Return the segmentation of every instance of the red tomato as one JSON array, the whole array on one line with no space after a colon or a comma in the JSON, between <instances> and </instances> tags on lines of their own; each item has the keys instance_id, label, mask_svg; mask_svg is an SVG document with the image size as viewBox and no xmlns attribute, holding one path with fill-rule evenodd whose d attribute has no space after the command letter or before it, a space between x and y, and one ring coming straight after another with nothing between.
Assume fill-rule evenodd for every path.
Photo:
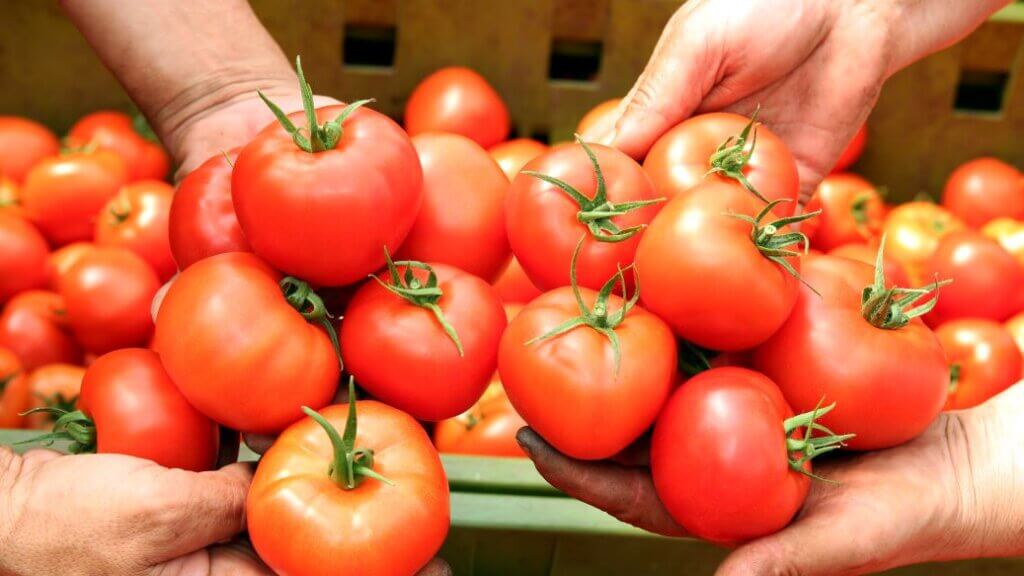
<instances>
[{"instance_id":1,"label":"red tomato","mask_svg":"<svg viewBox=\"0 0 1024 576\"><path fill-rule=\"evenodd\" d=\"M999 321L1005 320L1024 307L1024 267L1018 262L995 241L975 231L964 230L944 236L929 262L929 277L954 280L950 285L942 287L940 299L927 319L935 325L957 318L983 318Z\"/></svg>"},{"instance_id":2,"label":"red tomato","mask_svg":"<svg viewBox=\"0 0 1024 576\"><path fill-rule=\"evenodd\" d=\"M21 192L21 202L27 217L36 224L52 245L59 246L76 241L92 240L97 217L102 208L128 180L127 170L122 160L113 153L104 151L71 153L44 160L35 166L28 174Z\"/></svg>"},{"instance_id":3,"label":"red tomato","mask_svg":"<svg viewBox=\"0 0 1024 576\"><path fill-rule=\"evenodd\" d=\"M776 240L790 231L780 224L775 235L767 233L769 220L754 225L729 214L760 218L769 209L737 183L716 180L704 183L689 193L672 200L658 215L645 232L637 252L637 268L640 278L641 298L646 308L666 321L681 338L703 347L718 350L743 350L763 342L784 323L797 299L800 262L798 257L769 256L764 251L776 249ZM803 248L798 239L781 248L795 255Z\"/></svg>"},{"instance_id":4,"label":"red tomato","mask_svg":"<svg viewBox=\"0 0 1024 576\"><path fill-rule=\"evenodd\" d=\"M25 422L20 414L29 409L31 401L27 378L15 352L0 346L0 429L12 429L21 428Z\"/></svg>"},{"instance_id":5,"label":"red tomato","mask_svg":"<svg viewBox=\"0 0 1024 576\"><path fill-rule=\"evenodd\" d=\"M202 259L218 254L229 252L247 252L252 251L236 216L231 194L231 182L232 164L237 157L237 150L212 157L182 180L174 196L169 215L169 242L177 265L182 270Z\"/></svg>"},{"instance_id":6,"label":"red tomato","mask_svg":"<svg viewBox=\"0 0 1024 576\"><path fill-rule=\"evenodd\" d=\"M327 106L314 112L320 122L332 122L341 117L345 119L331 137L321 125L311 130L319 141L336 139L333 145L317 144L324 150L312 153L297 145L288 131L278 124L269 125L240 152L232 172L232 195L239 222L254 252L279 270L319 285L347 285L361 280L384 265L382 246L396 251L412 227L422 201L422 173L415 150L400 127L384 115L364 107L345 115L360 103L349 106ZM306 117L301 112L289 116L297 122Z\"/></svg>"},{"instance_id":7,"label":"red tomato","mask_svg":"<svg viewBox=\"0 0 1024 576\"><path fill-rule=\"evenodd\" d=\"M488 150L493 159L497 162L510 182L527 163L548 150L547 145L538 141L524 138L519 138L500 143L492 147Z\"/></svg>"},{"instance_id":8,"label":"red tomato","mask_svg":"<svg viewBox=\"0 0 1024 576\"><path fill-rule=\"evenodd\" d=\"M508 261L510 252L505 226L505 198L509 183L501 169L485 150L469 139L453 134L427 133L412 138L423 172L423 202L414 224L396 256L402 259L435 262L451 265L489 281L496 278Z\"/></svg>"},{"instance_id":9,"label":"red tomato","mask_svg":"<svg viewBox=\"0 0 1024 576\"><path fill-rule=\"evenodd\" d=\"M145 260L157 273L162 281L170 279L177 270L170 248L168 233L169 212L174 192L170 185L156 180L140 180L126 186L104 207L97 222L95 238L99 246L117 246L129 249Z\"/></svg>"},{"instance_id":10,"label":"red tomato","mask_svg":"<svg viewBox=\"0 0 1024 576\"><path fill-rule=\"evenodd\" d=\"M49 250L45 239L34 226L20 218L0 213L0 305L20 292L44 286L46 282L46 264Z\"/></svg>"},{"instance_id":11,"label":"red tomato","mask_svg":"<svg viewBox=\"0 0 1024 576\"><path fill-rule=\"evenodd\" d=\"M448 486L441 462L422 427L411 416L377 401L360 401L353 404L358 412L358 434L353 410L346 421L347 406L327 406L318 417L322 423L306 417L285 430L261 459L246 501L247 532L258 555L276 573L297 576L320 574L358 574L362 576L401 576L414 574L436 554L447 535L450 515ZM323 426L334 428L334 444Z\"/></svg>"},{"instance_id":12,"label":"red tomato","mask_svg":"<svg viewBox=\"0 0 1024 576\"><path fill-rule=\"evenodd\" d=\"M509 398L516 410L533 429L558 450L574 458L596 460L608 458L625 449L650 427L668 396L676 380L676 344L670 328L658 318L635 304L635 299L625 302L606 286L601 293L579 287L580 306L571 286L551 291L532 301L510 323L501 340L499 354L499 372ZM575 328L552 334L570 322L578 322Z\"/></svg>"},{"instance_id":13,"label":"red tomato","mask_svg":"<svg viewBox=\"0 0 1024 576\"><path fill-rule=\"evenodd\" d=\"M151 460L164 467L198 471L213 469L216 465L219 445L218 426L189 404L168 376L155 353L147 349L129 348L112 352L98 358L87 370L82 381L78 408L83 414L76 421L92 430L84 434L69 430L65 433L73 440L72 453L90 452L123 454Z\"/></svg>"},{"instance_id":14,"label":"red tomato","mask_svg":"<svg viewBox=\"0 0 1024 576\"><path fill-rule=\"evenodd\" d=\"M1019 220L1024 219L1024 175L1014 167L994 158L979 158L963 164L952 173L945 186L942 197L942 205L965 222L969 226L977 228L996 218L1005 217Z\"/></svg>"},{"instance_id":15,"label":"red tomato","mask_svg":"<svg viewBox=\"0 0 1024 576\"><path fill-rule=\"evenodd\" d=\"M831 256L842 257L874 266L877 259L878 246L865 243L850 243L834 248L827 253ZM883 254L883 263L886 285L907 288L912 286L910 279L901 263L888 255Z\"/></svg>"},{"instance_id":16,"label":"red tomato","mask_svg":"<svg viewBox=\"0 0 1024 576\"><path fill-rule=\"evenodd\" d=\"M73 411L76 406L85 369L79 366L64 364L50 364L38 368L30 373L27 379L30 396L30 408L56 408L67 411ZM26 416L25 421L28 428L44 430L52 428L56 418L53 414L44 412L36 412Z\"/></svg>"},{"instance_id":17,"label":"red tomato","mask_svg":"<svg viewBox=\"0 0 1024 576\"><path fill-rule=\"evenodd\" d=\"M622 100L621 98L613 98L600 103L588 111L580 120L576 129L576 134L585 134L591 131L591 129L605 131L609 131L614 127L614 123L617 119L616 111Z\"/></svg>"},{"instance_id":18,"label":"red tomato","mask_svg":"<svg viewBox=\"0 0 1024 576\"><path fill-rule=\"evenodd\" d=\"M918 312L903 306L899 315L893 314L893 302L885 296L898 297L905 292L894 293L874 284L872 267L848 259L823 256L808 260L802 268L803 279L818 290L821 296L802 286L794 310L782 328L755 351L753 366L778 384L790 406L797 412L810 411L822 402L838 404L839 408L822 419L822 424L833 430L857 434L848 444L852 449L869 450L891 447L910 440L923 432L941 410L946 398L949 378L942 347L930 329L916 316ZM868 301L864 301L865 287L871 287Z\"/></svg>"},{"instance_id":19,"label":"red tomato","mask_svg":"<svg viewBox=\"0 0 1024 576\"><path fill-rule=\"evenodd\" d=\"M25 218L25 215L20 202L20 193L17 184L11 179L0 175L0 215L6 215Z\"/></svg>"},{"instance_id":20,"label":"red tomato","mask_svg":"<svg viewBox=\"0 0 1024 576\"><path fill-rule=\"evenodd\" d=\"M527 457L516 439L516 432L527 424L515 411L503 389L499 379L495 377L479 401L468 411L456 417L438 422L434 431L434 442L440 452L447 453L499 457Z\"/></svg>"},{"instance_id":21,"label":"red tomato","mask_svg":"<svg viewBox=\"0 0 1024 576\"><path fill-rule=\"evenodd\" d=\"M887 216L883 230L886 239L885 252L903 265L911 281L911 286L918 286L931 281L928 271L928 261L937 248L942 237L950 233L964 228L963 222L942 207L929 202L911 202L895 207Z\"/></svg>"},{"instance_id":22,"label":"red tomato","mask_svg":"<svg viewBox=\"0 0 1024 576\"><path fill-rule=\"evenodd\" d=\"M1009 219L1011 218L998 218L992 220L982 227L981 232L985 235L998 241L1003 248L1017 259L1024 266L1024 221Z\"/></svg>"},{"instance_id":23,"label":"red tomato","mask_svg":"<svg viewBox=\"0 0 1024 576\"><path fill-rule=\"evenodd\" d=\"M148 140L136 132L131 118L122 112L112 111L99 111L83 117L71 127L67 137L68 145L75 148L81 148L91 145L103 150L109 150L122 158L128 168L130 182L150 179L161 180L166 178L170 169L170 159L165 151L157 144Z\"/></svg>"},{"instance_id":24,"label":"red tomato","mask_svg":"<svg viewBox=\"0 0 1024 576\"><path fill-rule=\"evenodd\" d=\"M503 302L510 303L527 303L542 293L530 280L516 258L513 257L493 285Z\"/></svg>"},{"instance_id":25,"label":"red tomato","mask_svg":"<svg viewBox=\"0 0 1024 576\"><path fill-rule=\"evenodd\" d=\"M579 257L578 278L579 285L597 290L621 267L625 268L633 262L641 228L650 222L658 211L653 185L638 164L618 150L600 145L583 145L557 146L530 162L514 180L509 191L507 210L507 230L513 252L533 284L544 291L570 284L570 261L581 236L585 238ZM577 194L571 194L541 177L553 178L572 188ZM590 149L597 160L587 156Z\"/></svg>"},{"instance_id":26,"label":"red tomato","mask_svg":"<svg viewBox=\"0 0 1024 576\"><path fill-rule=\"evenodd\" d=\"M436 421L453 417L467 410L479 399L496 367L498 343L507 323L500 299L491 286L479 278L445 265L401 262L378 282L368 282L359 289L347 307L341 329L340 339L347 369L371 395L421 420ZM415 296L412 291L435 288L433 295Z\"/></svg>"},{"instance_id":27,"label":"red tomato","mask_svg":"<svg viewBox=\"0 0 1024 576\"><path fill-rule=\"evenodd\" d=\"M27 372L43 365L55 363L80 364L82 360L82 351L70 333L67 323L65 302L62 297L56 293L38 290L31 290L20 294L7 303L0 315L0 347L4 347L14 352Z\"/></svg>"},{"instance_id":28,"label":"red tomato","mask_svg":"<svg viewBox=\"0 0 1024 576\"><path fill-rule=\"evenodd\" d=\"M59 281L59 292L65 301L68 321L77 339L87 351L100 355L121 348L145 345L151 336L153 328L150 306L160 284L159 279L147 263L130 251L120 248L96 248L73 265Z\"/></svg>"},{"instance_id":29,"label":"red tomato","mask_svg":"<svg viewBox=\"0 0 1024 576\"><path fill-rule=\"evenodd\" d=\"M1024 355L1024 311L1016 315L1005 323L1006 329L1010 332L1022 353Z\"/></svg>"},{"instance_id":30,"label":"red tomato","mask_svg":"<svg viewBox=\"0 0 1024 576\"><path fill-rule=\"evenodd\" d=\"M1024 366L1021 354L1012 334L1001 324L987 320L961 319L942 324L935 333L941 343L950 366L951 374L949 394L944 410L953 410L970 408L984 402L1020 380Z\"/></svg>"},{"instance_id":31,"label":"red tomato","mask_svg":"<svg viewBox=\"0 0 1024 576\"><path fill-rule=\"evenodd\" d=\"M509 111L500 96L482 76L471 69L459 67L448 67L437 71L423 79L412 92L407 102L404 115L405 127L411 137L426 132L448 132L462 135L473 140L485 149L506 140L510 131Z\"/></svg>"},{"instance_id":32,"label":"red tomato","mask_svg":"<svg viewBox=\"0 0 1024 576\"><path fill-rule=\"evenodd\" d=\"M47 262L47 285L49 289L54 291L58 290L60 278L75 264L84 256L91 253L97 246L90 242L75 242L57 249L50 253Z\"/></svg>"},{"instance_id":33,"label":"red tomato","mask_svg":"<svg viewBox=\"0 0 1024 576\"><path fill-rule=\"evenodd\" d=\"M703 372L688 381L673 394L656 422L651 443L650 465L656 492L673 518L695 536L718 543L738 543L770 534L785 527L801 507L809 490L812 457L839 447L847 437L829 436L833 443L825 443L820 434L816 445L804 441L806 430L816 418L826 413L828 408L796 417L777 386L764 375L744 368L722 367Z\"/></svg>"},{"instance_id":34,"label":"red tomato","mask_svg":"<svg viewBox=\"0 0 1024 576\"><path fill-rule=\"evenodd\" d=\"M14 116L0 116L0 174L11 179L17 184L21 184L32 167L44 159L59 154L60 144L56 136L46 127L32 120Z\"/></svg>"},{"instance_id":35,"label":"red tomato","mask_svg":"<svg viewBox=\"0 0 1024 576\"><path fill-rule=\"evenodd\" d=\"M823 251L828 251L845 244L871 240L880 234L884 219L884 204L881 197L873 186L866 180L854 174L835 174L826 177L818 187L805 208L805 212L821 210L821 215L806 222L801 229L808 237L812 246Z\"/></svg>"},{"instance_id":36,"label":"red tomato","mask_svg":"<svg viewBox=\"0 0 1024 576\"><path fill-rule=\"evenodd\" d=\"M796 163L789 150L780 138L763 125L756 124L756 145L753 132L748 138L737 140L752 120L736 114L726 113L713 113L694 116L671 129L657 140L644 160L643 168L650 175L658 195L671 198L691 190L706 180L732 179L728 174L742 175L766 200L789 199L793 201L779 206L778 213L783 216L793 214L799 194L799 182ZM729 139L731 154L722 154L717 161L712 161L712 156ZM725 171L707 174L716 168Z\"/></svg>"},{"instance_id":37,"label":"red tomato","mask_svg":"<svg viewBox=\"0 0 1024 576\"><path fill-rule=\"evenodd\" d=\"M245 253L227 253L205 259L185 269L171 285L158 310L153 348L158 352L168 373L187 399L199 410L219 423L242 432L271 433L280 431L301 417L300 406L319 408L328 404L335 391L339 375L339 363L330 339L322 328L308 322L329 323L325 315L318 316L307 307L323 306L303 282L300 286L285 279L254 255ZM297 308L307 311L309 322ZM283 290L296 302L292 305Z\"/></svg>"},{"instance_id":38,"label":"red tomato","mask_svg":"<svg viewBox=\"0 0 1024 576\"><path fill-rule=\"evenodd\" d=\"M848 143L840 155L832 169L831 174L837 174L846 170L858 160L866 147L867 141L867 125L863 123Z\"/></svg>"}]
</instances>

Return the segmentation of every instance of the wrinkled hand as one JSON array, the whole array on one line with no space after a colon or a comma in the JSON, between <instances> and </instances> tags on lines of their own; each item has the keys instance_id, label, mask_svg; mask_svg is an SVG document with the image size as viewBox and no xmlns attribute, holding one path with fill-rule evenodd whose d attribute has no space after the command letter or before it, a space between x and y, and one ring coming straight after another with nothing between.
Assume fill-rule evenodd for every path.
<instances>
[{"instance_id":1,"label":"wrinkled hand","mask_svg":"<svg viewBox=\"0 0 1024 576\"><path fill-rule=\"evenodd\" d=\"M833 459L815 467L817 473L838 483L814 482L806 503L794 522L782 531L741 546L732 553L718 570L718 576L862 574L919 562L1020 554L1024 549L1024 487L1016 484L1024 475L1024 383L1020 383L977 409L941 415L923 435L908 444L887 450ZM556 452L529 428L522 429L518 438L544 478L569 495L602 509L621 520L653 532L669 535L684 534L657 499L648 470L605 462L577 462Z\"/></svg>"}]
</instances>

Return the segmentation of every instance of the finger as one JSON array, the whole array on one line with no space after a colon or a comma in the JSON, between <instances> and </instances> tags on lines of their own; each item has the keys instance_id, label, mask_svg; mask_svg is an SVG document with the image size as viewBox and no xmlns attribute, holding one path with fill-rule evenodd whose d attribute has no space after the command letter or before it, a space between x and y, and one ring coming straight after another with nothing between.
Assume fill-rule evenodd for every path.
<instances>
[{"instance_id":1,"label":"finger","mask_svg":"<svg viewBox=\"0 0 1024 576\"><path fill-rule=\"evenodd\" d=\"M443 560L439 558L434 558L415 575L417 576L453 576L453 572L447 563Z\"/></svg>"},{"instance_id":2,"label":"finger","mask_svg":"<svg viewBox=\"0 0 1024 576\"><path fill-rule=\"evenodd\" d=\"M673 520L658 498L648 469L622 466L609 462L594 462L572 459L560 453L549 445L530 428L524 427L517 434L517 440L532 460L540 474L550 483L570 496L602 510L622 521L659 534L674 536L685 535L683 528Z\"/></svg>"}]
</instances>

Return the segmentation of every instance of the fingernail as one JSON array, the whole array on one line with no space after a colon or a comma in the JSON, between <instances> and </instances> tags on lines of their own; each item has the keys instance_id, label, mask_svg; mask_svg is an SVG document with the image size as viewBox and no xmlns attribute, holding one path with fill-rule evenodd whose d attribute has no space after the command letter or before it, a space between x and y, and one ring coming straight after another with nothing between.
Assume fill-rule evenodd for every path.
<instances>
[{"instance_id":1,"label":"fingernail","mask_svg":"<svg viewBox=\"0 0 1024 576\"><path fill-rule=\"evenodd\" d=\"M532 435L534 434L530 428L524 426L517 431L516 440L520 447L526 452L528 456L533 457L533 449L532 445L533 441Z\"/></svg>"}]
</instances>

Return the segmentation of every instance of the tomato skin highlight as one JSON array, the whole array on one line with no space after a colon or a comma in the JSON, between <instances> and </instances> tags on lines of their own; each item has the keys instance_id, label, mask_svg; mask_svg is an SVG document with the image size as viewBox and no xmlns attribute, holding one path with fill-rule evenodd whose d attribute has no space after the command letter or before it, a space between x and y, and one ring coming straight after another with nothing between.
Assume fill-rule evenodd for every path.
<instances>
[{"instance_id":1,"label":"tomato skin highlight","mask_svg":"<svg viewBox=\"0 0 1024 576\"><path fill-rule=\"evenodd\" d=\"M987 223L981 230L982 234L998 241L1003 248L1017 259L1017 261L1024 267L1024 221L1007 218L997 218Z\"/></svg>"},{"instance_id":2,"label":"tomato skin highlight","mask_svg":"<svg viewBox=\"0 0 1024 576\"><path fill-rule=\"evenodd\" d=\"M310 418L304 418L285 430L261 460L246 501L247 527L252 544L262 560L277 573L295 576L313 576L323 574L359 574L363 576L406 576L415 573L438 552L447 534L449 525L449 491L441 461L421 426L410 416L383 403L366 400L357 402L358 431L354 446L375 450L373 470L394 482L392 487L370 477L351 490L344 490L327 475L334 453L325 431ZM319 412L341 433L346 422L347 405L332 405Z\"/></svg>"},{"instance_id":3,"label":"tomato skin highlight","mask_svg":"<svg viewBox=\"0 0 1024 576\"><path fill-rule=\"evenodd\" d=\"M29 409L31 400L27 377L24 368L15 352L0 345L0 399L0 428L9 429L21 428L26 424L25 419L19 415Z\"/></svg>"},{"instance_id":4,"label":"tomato skin highlight","mask_svg":"<svg viewBox=\"0 0 1024 576\"><path fill-rule=\"evenodd\" d=\"M517 431L528 425L515 411L507 397L499 378L495 375L482 397L470 410L454 418L443 420L437 423L434 430L434 443L440 453L445 453L500 457L510 457L525 458L526 454L516 440Z\"/></svg>"},{"instance_id":5,"label":"tomato skin highlight","mask_svg":"<svg viewBox=\"0 0 1024 576\"><path fill-rule=\"evenodd\" d=\"M174 194L173 188L164 182L156 180L138 180L126 186L102 209L97 223L95 237L97 246L117 246L129 249L148 262L163 282L169 280L177 270L170 247L168 232L170 208Z\"/></svg>"},{"instance_id":6,"label":"tomato skin highlight","mask_svg":"<svg viewBox=\"0 0 1024 576\"><path fill-rule=\"evenodd\" d=\"M57 291L60 279L83 256L90 253L97 246L91 242L73 242L57 249L50 253L47 262L47 285L50 290Z\"/></svg>"},{"instance_id":7,"label":"tomato skin highlight","mask_svg":"<svg viewBox=\"0 0 1024 576\"><path fill-rule=\"evenodd\" d=\"M49 251L45 238L32 224L15 216L0 214L0 289L0 306L22 291L43 287L46 282L46 263Z\"/></svg>"},{"instance_id":8,"label":"tomato skin highlight","mask_svg":"<svg viewBox=\"0 0 1024 576\"><path fill-rule=\"evenodd\" d=\"M1010 332L1022 354L1024 354L1024 312L1021 312L1013 317L1004 324L1005 328ZM1024 376L1024 370L1022 370L1022 376Z\"/></svg>"},{"instance_id":9,"label":"tomato skin highlight","mask_svg":"<svg viewBox=\"0 0 1024 576\"><path fill-rule=\"evenodd\" d=\"M920 286L932 280L928 270L929 260L938 247L941 239L946 235L966 227L961 220L944 208L930 202L917 201L899 205L892 209L888 215L883 229L886 239L885 252L903 265L911 281L911 286Z\"/></svg>"},{"instance_id":10,"label":"tomato skin highlight","mask_svg":"<svg viewBox=\"0 0 1024 576\"><path fill-rule=\"evenodd\" d=\"M21 184L30 170L43 159L59 155L61 145L56 135L43 125L27 118L0 115L0 175L10 178L17 184Z\"/></svg>"},{"instance_id":11,"label":"tomato skin highlight","mask_svg":"<svg viewBox=\"0 0 1024 576\"><path fill-rule=\"evenodd\" d=\"M844 172L858 160L867 146L868 137L867 132L867 124L862 124L843 150L832 169L830 174L836 174Z\"/></svg>"},{"instance_id":12,"label":"tomato skin highlight","mask_svg":"<svg viewBox=\"0 0 1024 576\"><path fill-rule=\"evenodd\" d=\"M848 243L865 242L874 239L880 234L884 219L884 203L874 186L863 178L854 174L833 174L825 178L819 185L806 206L804 212L823 211L818 217L806 221L800 230L808 236L811 246L826 252Z\"/></svg>"},{"instance_id":13,"label":"tomato skin highlight","mask_svg":"<svg viewBox=\"0 0 1024 576\"><path fill-rule=\"evenodd\" d=\"M71 334L67 324L65 302L58 293L39 290L30 290L19 294L8 302L0 315L0 347L4 347L15 353L26 372L47 364L57 363L78 364L82 362L82 350Z\"/></svg>"},{"instance_id":14,"label":"tomato skin highlight","mask_svg":"<svg viewBox=\"0 0 1024 576\"><path fill-rule=\"evenodd\" d=\"M182 272L168 290L157 313L155 336L153 345L169 375L192 405L218 423L242 432L271 433L282 430L302 416L300 409L303 405L316 409L328 404L336 390L339 374L338 361L328 336L322 329L311 324L287 303L279 285L281 275L256 256L245 253L228 253L211 257L196 263Z\"/></svg>"},{"instance_id":15,"label":"tomato skin highlight","mask_svg":"<svg viewBox=\"0 0 1024 576\"><path fill-rule=\"evenodd\" d=\"M96 428L96 452L124 454L150 460L165 467L197 471L210 470L216 466L219 444L218 426L189 404L166 373L156 353L146 349L126 348L103 355L90 365L84 375L78 407L94 421Z\"/></svg>"},{"instance_id":16,"label":"tomato skin highlight","mask_svg":"<svg viewBox=\"0 0 1024 576\"><path fill-rule=\"evenodd\" d=\"M951 366L957 366L958 374L956 385L952 386L944 410L955 410L971 408L984 402L1019 381L1024 370L1024 361L1012 335L1003 325L993 321L972 319L962 319L948 322L938 328L935 333L941 343Z\"/></svg>"},{"instance_id":17,"label":"tomato skin highlight","mask_svg":"<svg viewBox=\"0 0 1024 576\"><path fill-rule=\"evenodd\" d=\"M942 196L942 205L965 222L970 227L979 228L991 220L1002 217L1006 217L1019 220L1024 219L1024 175L1014 167L998 159L985 157L972 160L961 165L953 171L946 183Z\"/></svg>"},{"instance_id":18,"label":"tomato skin highlight","mask_svg":"<svg viewBox=\"0 0 1024 576\"><path fill-rule=\"evenodd\" d=\"M437 304L462 343L465 355L460 357L456 345L444 330L432 311L406 301L373 281L368 282L359 289L348 305L339 335L347 370L374 397L421 420L436 421L453 417L467 410L480 398L497 366L498 342L508 322L500 300L492 288L480 278L446 265L431 263L443 295ZM414 269L415 276L423 282L427 277L426 271ZM378 276L390 284L387 272ZM405 266L398 266L399 273L405 275Z\"/></svg>"},{"instance_id":19,"label":"tomato skin highlight","mask_svg":"<svg viewBox=\"0 0 1024 576\"><path fill-rule=\"evenodd\" d=\"M950 320L961 318L983 318L1002 322L1024 307L1024 267L994 240L972 230L964 230L949 234L942 239L929 261L928 276L942 280L953 279L952 283L941 288L941 297L935 307L926 317L929 324L937 326Z\"/></svg>"},{"instance_id":20,"label":"tomato skin highlight","mask_svg":"<svg viewBox=\"0 0 1024 576\"><path fill-rule=\"evenodd\" d=\"M651 470L657 494L675 520L697 537L721 544L735 544L773 533L785 527L801 507L809 490L810 478L790 468L784 423L793 413L776 385L764 375L744 368L722 367L703 372L683 384L671 397L656 422L651 443ZM812 467L808 461L804 466L809 473Z\"/></svg>"},{"instance_id":21,"label":"tomato skin highlight","mask_svg":"<svg viewBox=\"0 0 1024 576\"><path fill-rule=\"evenodd\" d=\"M106 110L92 113L81 118L69 130L67 138L69 146L76 148L92 146L115 153L124 160L129 172L129 180L133 182L144 180L164 180L170 171L170 159L166 152L157 144L148 140L135 131L131 117L122 112Z\"/></svg>"},{"instance_id":22,"label":"tomato skin highlight","mask_svg":"<svg viewBox=\"0 0 1024 576\"><path fill-rule=\"evenodd\" d=\"M500 143L488 149L491 156L498 164L510 182L527 163L548 150L548 145L533 139L519 138Z\"/></svg>"},{"instance_id":23,"label":"tomato skin highlight","mask_svg":"<svg viewBox=\"0 0 1024 576\"><path fill-rule=\"evenodd\" d=\"M506 140L510 131L510 118L506 104L490 84L478 73L470 69L461 67L450 67L440 69L423 79L411 93L406 104L404 115L405 128L411 137L427 132L447 132L461 135L471 139L484 148L488 148Z\"/></svg>"},{"instance_id":24,"label":"tomato skin highlight","mask_svg":"<svg viewBox=\"0 0 1024 576\"><path fill-rule=\"evenodd\" d=\"M335 149L310 154L297 146L285 129L275 122L263 130L239 154L232 173L232 197L238 220L253 251L275 268L317 285L338 286L361 281L384 264L383 246L397 251L414 223L422 198L422 173L414 147L400 127L384 115L364 107L353 112L343 124L343 133ZM319 123L334 119L344 110L344 106L328 106L316 110ZM305 123L303 112L288 116L297 124Z\"/></svg>"}]
</instances>

